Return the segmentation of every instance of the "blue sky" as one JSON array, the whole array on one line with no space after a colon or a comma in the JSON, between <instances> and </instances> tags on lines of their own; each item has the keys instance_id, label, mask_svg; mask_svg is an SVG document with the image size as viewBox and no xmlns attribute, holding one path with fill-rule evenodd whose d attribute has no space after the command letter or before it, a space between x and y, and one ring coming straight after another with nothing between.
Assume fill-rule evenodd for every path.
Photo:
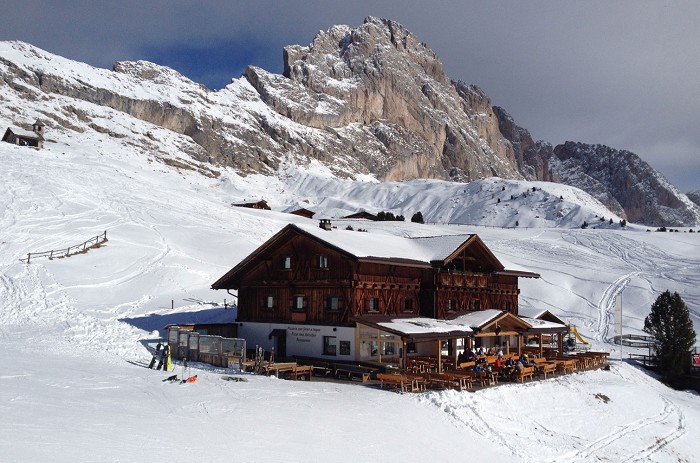
<instances>
[{"instance_id":1,"label":"blue sky","mask_svg":"<svg viewBox=\"0 0 700 463\"><path fill-rule=\"evenodd\" d=\"M700 77L700 2L686 0L670 1L609 0L569 1L445 1L441 2L362 0L350 2L319 1L225 1L151 0L147 1L9 0L0 17L0 40L24 40L47 51L109 69L115 61L144 59L176 69L192 79L216 90L240 75L250 63L276 73L282 71L282 47L291 44L309 45L316 33L338 23L357 27L369 15L395 20L403 24L438 54L450 78L480 85L495 104L504 107L533 137L557 144L567 140L603 144L637 153L683 191L700 190Z\"/></svg>"}]
</instances>

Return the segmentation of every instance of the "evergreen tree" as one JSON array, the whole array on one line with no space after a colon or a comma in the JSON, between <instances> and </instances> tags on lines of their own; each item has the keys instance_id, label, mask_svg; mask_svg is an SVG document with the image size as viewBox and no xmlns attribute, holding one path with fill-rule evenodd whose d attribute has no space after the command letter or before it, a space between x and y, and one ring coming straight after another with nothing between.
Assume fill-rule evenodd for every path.
<instances>
[{"instance_id":1,"label":"evergreen tree","mask_svg":"<svg viewBox=\"0 0 700 463\"><path fill-rule=\"evenodd\" d=\"M689 360L689 351L695 343L696 336L687 306L678 293L671 294L668 289L656 299L652 306L650 314L645 318L643 330L655 338L655 346L654 361L660 372L666 379L682 374Z\"/></svg>"},{"instance_id":2,"label":"evergreen tree","mask_svg":"<svg viewBox=\"0 0 700 463\"><path fill-rule=\"evenodd\" d=\"M419 211L418 210L411 218L411 222L413 222L423 224L424 222L424 220L421 212Z\"/></svg>"}]
</instances>

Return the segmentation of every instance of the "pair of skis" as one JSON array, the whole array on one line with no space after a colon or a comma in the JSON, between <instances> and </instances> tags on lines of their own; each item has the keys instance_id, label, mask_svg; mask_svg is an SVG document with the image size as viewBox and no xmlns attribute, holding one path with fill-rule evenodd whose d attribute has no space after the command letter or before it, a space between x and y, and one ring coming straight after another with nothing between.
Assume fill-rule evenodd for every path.
<instances>
[{"instance_id":1,"label":"pair of skis","mask_svg":"<svg viewBox=\"0 0 700 463\"><path fill-rule=\"evenodd\" d=\"M164 379L163 382L178 383L183 384L196 382L198 377L197 375L191 375L190 367L186 358L183 363L182 370L182 379L179 379L177 374L176 374ZM187 377L185 376L187 372Z\"/></svg>"}]
</instances>

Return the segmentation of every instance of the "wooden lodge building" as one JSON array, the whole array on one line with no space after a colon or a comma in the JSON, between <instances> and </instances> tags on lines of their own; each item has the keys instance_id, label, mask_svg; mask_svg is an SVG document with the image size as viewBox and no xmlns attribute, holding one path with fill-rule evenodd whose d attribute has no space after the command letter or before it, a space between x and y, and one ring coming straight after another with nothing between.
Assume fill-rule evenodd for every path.
<instances>
[{"instance_id":1,"label":"wooden lodge building","mask_svg":"<svg viewBox=\"0 0 700 463\"><path fill-rule=\"evenodd\" d=\"M408 356L444 354L456 357L462 350L476 346L500 347L504 352L521 348L522 340L545 333L557 333L560 348L566 325L548 321L533 322L518 316L518 278L539 278L538 274L513 267L507 269L476 234L408 238L376 233L332 229L325 220L320 227L290 223L213 284L212 289L238 290L238 335L246 339L249 347L260 346L269 351L274 349L277 358L299 356L339 361L393 363L405 365Z\"/></svg>"}]
</instances>

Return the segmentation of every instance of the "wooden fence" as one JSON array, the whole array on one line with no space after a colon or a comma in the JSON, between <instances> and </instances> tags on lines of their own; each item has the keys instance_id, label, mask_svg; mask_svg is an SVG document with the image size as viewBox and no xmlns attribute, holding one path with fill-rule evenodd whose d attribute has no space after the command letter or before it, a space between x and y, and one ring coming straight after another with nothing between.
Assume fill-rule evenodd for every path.
<instances>
[{"instance_id":1,"label":"wooden fence","mask_svg":"<svg viewBox=\"0 0 700 463\"><path fill-rule=\"evenodd\" d=\"M85 253L89 249L98 247L107 241L107 233L105 230L103 233L87 240L81 244L70 246L64 249L38 252L28 253L26 259L19 259L23 262L30 263L32 259L44 257L51 259L56 258L61 258L80 253Z\"/></svg>"}]
</instances>

